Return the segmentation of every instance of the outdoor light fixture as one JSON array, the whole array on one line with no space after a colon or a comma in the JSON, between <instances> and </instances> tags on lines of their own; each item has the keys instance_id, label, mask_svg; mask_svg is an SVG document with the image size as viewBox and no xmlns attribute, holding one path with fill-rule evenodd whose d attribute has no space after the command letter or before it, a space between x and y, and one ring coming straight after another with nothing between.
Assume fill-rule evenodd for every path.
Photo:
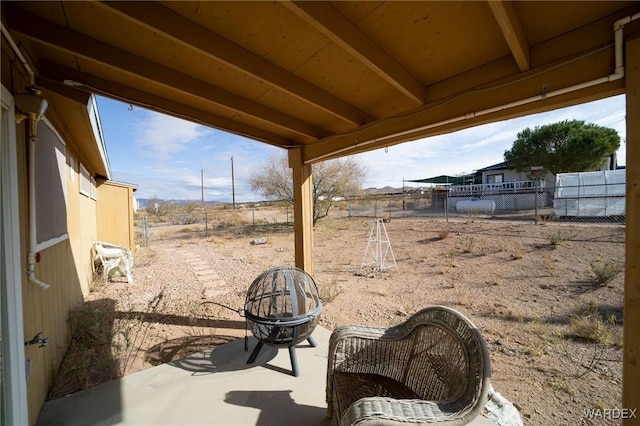
<instances>
[{"instance_id":1,"label":"outdoor light fixture","mask_svg":"<svg viewBox=\"0 0 640 426\"><path fill-rule=\"evenodd\" d=\"M44 114L48 105L46 99L39 94L42 93L33 87L30 87L28 93L19 93L15 95L15 103L16 109L20 112L16 112L16 122L19 123L26 119L30 120L30 127L32 138L36 133L36 129L37 123Z\"/></svg>"}]
</instances>

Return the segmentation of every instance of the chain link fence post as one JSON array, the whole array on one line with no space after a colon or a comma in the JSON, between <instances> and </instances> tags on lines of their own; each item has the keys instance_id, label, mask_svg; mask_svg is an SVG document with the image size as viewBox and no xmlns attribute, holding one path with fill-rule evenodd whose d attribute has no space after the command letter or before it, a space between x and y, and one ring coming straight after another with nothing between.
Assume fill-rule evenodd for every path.
<instances>
[{"instance_id":1,"label":"chain link fence post","mask_svg":"<svg viewBox=\"0 0 640 426\"><path fill-rule=\"evenodd\" d=\"M147 247L148 247L149 243L148 238L148 229L147 216L145 216L141 219L143 219L143 230L144 246Z\"/></svg>"}]
</instances>

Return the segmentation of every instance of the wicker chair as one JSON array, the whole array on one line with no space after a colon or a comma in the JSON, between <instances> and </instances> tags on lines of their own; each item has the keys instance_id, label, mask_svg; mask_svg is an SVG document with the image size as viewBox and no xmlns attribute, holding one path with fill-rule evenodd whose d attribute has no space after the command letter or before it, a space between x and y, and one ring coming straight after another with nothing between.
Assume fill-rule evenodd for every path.
<instances>
[{"instance_id":1,"label":"wicker chair","mask_svg":"<svg viewBox=\"0 0 640 426\"><path fill-rule=\"evenodd\" d=\"M330 337L327 376L327 417L337 416L338 424L400 425L434 423L453 425L467 424L479 415L488 398L488 390L490 386L490 362L487 347L479 331L469 320L455 310L444 307L430 307L417 312L401 325L386 329L357 326L345 326L337 328Z\"/></svg>"}]
</instances>

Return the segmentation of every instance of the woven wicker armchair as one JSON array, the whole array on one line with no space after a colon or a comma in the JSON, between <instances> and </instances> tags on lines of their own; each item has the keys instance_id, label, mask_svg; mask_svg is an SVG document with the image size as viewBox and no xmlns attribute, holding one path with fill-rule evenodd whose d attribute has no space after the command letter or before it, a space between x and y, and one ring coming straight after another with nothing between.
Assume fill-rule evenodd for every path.
<instances>
[{"instance_id":1,"label":"woven wicker armchair","mask_svg":"<svg viewBox=\"0 0 640 426\"><path fill-rule=\"evenodd\" d=\"M329 349L327 377L327 417L337 416L339 425L365 424L386 425L436 423L451 425L467 424L479 415L488 398L488 390L490 386L490 367L489 354L484 340L475 326L466 318L455 310L444 307L430 307L417 312L401 325L386 329L357 326L345 326L337 328L331 335Z\"/></svg>"}]
</instances>

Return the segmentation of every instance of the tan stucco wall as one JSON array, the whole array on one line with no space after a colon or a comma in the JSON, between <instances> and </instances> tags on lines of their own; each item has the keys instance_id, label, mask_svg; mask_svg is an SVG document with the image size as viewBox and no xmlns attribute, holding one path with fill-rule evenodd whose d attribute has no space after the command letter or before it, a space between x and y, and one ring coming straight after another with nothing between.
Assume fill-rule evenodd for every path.
<instances>
[{"instance_id":1,"label":"tan stucco wall","mask_svg":"<svg viewBox=\"0 0 640 426\"><path fill-rule=\"evenodd\" d=\"M133 200L133 187L110 182L103 182L98 184L97 211L98 235L99 240L113 243L128 248L133 251L135 247L134 238L134 232L133 215L134 211Z\"/></svg>"},{"instance_id":2,"label":"tan stucco wall","mask_svg":"<svg viewBox=\"0 0 640 426\"><path fill-rule=\"evenodd\" d=\"M93 276L93 268L91 260L91 249L97 238L97 225L95 219L97 204L96 200L80 193L80 162L77 152L67 143L67 188L68 224L69 236L75 264L79 276L82 293L88 294Z\"/></svg>"}]
</instances>

